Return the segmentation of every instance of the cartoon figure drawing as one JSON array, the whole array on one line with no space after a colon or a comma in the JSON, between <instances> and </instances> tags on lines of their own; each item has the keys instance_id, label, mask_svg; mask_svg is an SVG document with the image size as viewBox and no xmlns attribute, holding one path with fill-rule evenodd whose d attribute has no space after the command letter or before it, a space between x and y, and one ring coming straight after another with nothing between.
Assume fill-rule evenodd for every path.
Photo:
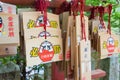
<instances>
[{"instance_id":1,"label":"cartoon figure drawing","mask_svg":"<svg viewBox=\"0 0 120 80\"><path fill-rule=\"evenodd\" d=\"M0 37L2 35L3 29L3 24L1 16L0 18Z\"/></svg>"},{"instance_id":2,"label":"cartoon figure drawing","mask_svg":"<svg viewBox=\"0 0 120 80\"><path fill-rule=\"evenodd\" d=\"M42 31L44 32L40 32L39 36L38 34L38 39L40 37L44 37L46 32L46 36L49 37L52 35L48 32Z\"/></svg>"},{"instance_id":3,"label":"cartoon figure drawing","mask_svg":"<svg viewBox=\"0 0 120 80\"><path fill-rule=\"evenodd\" d=\"M99 24L98 27L98 31L103 31L101 32L106 31L105 25L104 27L102 24Z\"/></svg>"},{"instance_id":4,"label":"cartoon figure drawing","mask_svg":"<svg viewBox=\"0 0 120 80\"><path fill-rule=\"evenodd\" d=\"M43 18L45 17L41 16L39 17L38 18L36 22L36 27L43 27L44 26L44 22ZM48 20L47 21L47 25L45 26L50 27L50 24Z\"/></svg>"},{"instance_id":5,"label":"cartoon figure drawing","mask_svg":"<svg viewBox=\"0 0 120 80\"><path fill-rule=\"evenodd\" d=\"M0 12L3 12L3 9L1 5L0 8Z\"/></svg>"},{"instance_id":6,"label":"cartoon figure drawing","mask_svg":"<svg viewBox=\"0 0 120 80\"><path fill-rule=\"evenodd\" d=\"M51 61L54 55L54 52L53 47L51 43L47 41L46 41L42 43L39 49L39 53L38 54L40 58L43 62L50 61Z\"/></svg>"},{"instance_id":7,"label":"cartoon figure drawing","mask_svg":"<svg viewBox=\"0 0 120 80\"><path fill-rule=\"evenodd\" d=\"M109 39L108 37L107 44L107 48L108 52L114 52L115 47L114 40L111 36Z\"/></svg>"},{"instance_id":8,"label":"cartoon figure drawing","mask_svg":"<svg viewBox=\"0 0 120 80\"><path fill-rule=\"evenodd\" d=\"M102 28L102 24L99 24L98 28L100 29L98 30L102 30L103 26Z\"/></svg>"}]
</instances>

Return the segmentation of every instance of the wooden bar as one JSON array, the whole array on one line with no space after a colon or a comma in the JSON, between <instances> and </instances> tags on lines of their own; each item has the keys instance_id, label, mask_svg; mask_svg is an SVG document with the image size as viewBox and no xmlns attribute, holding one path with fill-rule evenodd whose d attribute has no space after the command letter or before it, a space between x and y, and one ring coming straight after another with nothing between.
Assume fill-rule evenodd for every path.
<instances>
[{"instance_id":1,"label":"wooden bar","mask_svg":"<svg viewBox=\"0 0 120 80\"><path fill-rule=\"evenodd\" d=\"M2 2L8 3L16 5L26 6L30 6L35 4L35 0L0 0ZM60 7L60 5L66 0L52 0L50 3L50 7L55 7L56 8Z\"/></svg>"},{"instance_id":2,"label":"wooden bar","mask_svg":"<svg viewBox=\"0 0 120 80\"><path fill-rule=\"evenodd\" d=\"M91 77L92 75L92 79L100 78L106 76L106 72L100 69L96 69L98 70L93 70L92 73Z\"/></svg>"},{"instance_id":3,"label":"wooden bar","mask_svg":"<svg viewBox=\"0 0 120 80\"><path fill-rule=\"evenodd\" d=\"M2 2L8 3L16 5L26 6L30 6L35 4L35 0L0 0ZM59 6L65 1L67 0L52 0L50 3L50 7L55 8L61 7ZM85 6L86 11L87 10L90 10L91 7L87 6Z\"/></svg>"},{"instance_id":4,"label":"wooden bar","mask_svg":"<svg viewBox=\"0 0 120 80\"><path fill-rule=\"evenodd\" d=\"M35 4L35 0L0 0L2 2L8 3L16 5L25 6L34 6ZM48 7L53 8L59 8L64 1L67 1L65 0L53 0L50 2L50 6ZM85 11L91 11L92 6L85 6ZM106 7L105 12L107 12L108 11Z\"/></svg>"},{"instance_id":5,"label":"wooden bar","mask_svg":"<svg viewBox=\"0 0 120 80\"><path fill-rule=\"evenodd\" d=\"M17 5L29 6L34 5L35 1L36 0L0 0L2 2L8 3L12 4Z\"/></svg>"}]
</instances>

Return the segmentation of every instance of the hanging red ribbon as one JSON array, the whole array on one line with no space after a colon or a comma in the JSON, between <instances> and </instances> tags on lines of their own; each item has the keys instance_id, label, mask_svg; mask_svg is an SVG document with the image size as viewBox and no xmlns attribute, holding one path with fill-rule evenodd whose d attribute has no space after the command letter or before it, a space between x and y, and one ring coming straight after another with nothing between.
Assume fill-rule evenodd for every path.
<instances>
[{"instance_id":1,"label":"hanging red ribbon","mask_svg":"<svg viewBox=\"0 0 120 80\"><path fill-rule=\"evenodd\" d=\"M81 30L82 34L82 39L85 39L86 41L86 36L85 27L85 23L84 12L84 8L85 4L84 6L84 0L80 0L80 16L81 22L81 26L82 32Z\"/></svg>"},{"instance_id":2,"label":"hanging red ribbon","mask_svg":"<svg viewBox=\"0 0 120 80\"><path fill-rule=\"evenodd\" d=\"M94 5L91 9L91 13L89 19L90 20L95 18L95 15L98 8L98 6L95 7Z\"/></svg>"},{"instance_id":3,"label":"hanging red ribbon","mask_svg":"<svg viewBox=\"0 0 120 80\"><path fill-rule=\"evenodd\" d=\"M47 20L47 8L49 5L49 0L36 0L36 9L37 11L41 11L41 12L43 15L44 26L45 34L45 40L47 38L46 34L46 30Z\"/></svg>"},{"instance_id":4,"label":"hanging red ribbon","mask_svg":"<svg viewBox=\"0 0 120 80\"><path fill-rule=\"evenodd\" d=\"M57 10L56 13L57 14L64 13L62 12L70 11L71 7L71 3L66 1L64 1Z\"/></svg>"},{"instance_id":5,"label":"hanging red ribbon","mask_svg":"<svg viewBox=\"0 0 120 80\"><path fill-rule=\"evenodd\" d=\"M71 6L71 10L70 14L73 15L73 19L75 20L76 13L78 10L78 0L71 0L71 4L70 2Z\"/></svg>"},{"instance_id":6,"label":"hanging red ribbon","mask_svg":"<svg viewBox=\"0 0 120 80\"><path fill-rule=\"evenodd\" d=\"M85 29L85 25L84 12L84 0L72 0L71 3L72 4L71 7L72 5L71 10L73 12L74 20L76 15L77 15L77 12L80 12L80 16L81 24L81 29L82 39L85 39L86 41L86 34Z\"/></svg>"},{"instance_id":7,"label":"hanging red ribbon","mask_svg":"<svg viewBox=\"0 0 120 80\"><path fill-rule=\"evenodd\" d=\"M100 6L99 8L98 6L99 15L100 13L99 20L100 18L100 23L102 26L102 28L105 28L104 19L103 21L104 9L106 9L102 6Z\"/></svg>"},{"instance_id":8,"label":"hanging red ribbon","mask_svg":"<svg viewBox=\"0 0 120 80\"><path fill-rule=\"evenodd\" d=\"M94 5L91 9L91 13L89 19L91 19L89 20L94 19L95 13L95 8Z\"/></svg>"},{"instance_id":9,"label":"hanging red ribbon","mask_svg":"<svg viewBox=\"0 0 120 80\"><path fill-rule=\"evenodd\" d=\"M108 11L109 15L108 24L108 28L107 32L111 35L111 15L112 9L112 5L110 5L112 4L108 5Z\"/></svg>"},{"instance_id":10,"label":"hanging red ribbon","mask_svg":"<svg viewBox=\"0 0 120 80\"><path fill-rule=\"evenodd\" d=\"M73 14L73 16L74 16L78 15L76 14L79 10L80 6L79 8L79 1L77 0L72 0L71 3L71 10Z\"/></svg>"}]
</instances>

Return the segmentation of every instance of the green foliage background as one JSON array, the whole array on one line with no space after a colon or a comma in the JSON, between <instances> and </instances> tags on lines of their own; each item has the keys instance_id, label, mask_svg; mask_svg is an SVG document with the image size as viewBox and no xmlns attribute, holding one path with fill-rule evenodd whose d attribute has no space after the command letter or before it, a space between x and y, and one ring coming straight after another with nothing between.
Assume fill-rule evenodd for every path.
<instances>
[{"instance_id":1,"label":"green foliage background","mask_svg":"<svg viewBox=\"0 0 120 80\"><path fill-rule=\"evenodd\" d=\"M119 2L120 2L119 0L86 0L86 5L91 6L102 6L106 7L108 4L112 4L113 6L111 18L111 27L114 28L119 28L120 30L120 6ZM104 20L107 21L108 20L108 16L107 12L104 16ZM88 14L89 14L89 13L88 12Z\"/></svg>"},{"instance_id":2,"label":"green foliage background","mask_svg":"<svg viewBox=\"0 0 120 80\"><path fill-rule=\"evenodd\" d=\"M120 1L118 0L86 0L86 5L91 6L102 6L106 7L107 5L112 4L113 6L111 17L111 23L112 31L115 33L120 35ZM99 66L99 68L105 71L106 71L107 75L104 77L96 80L109 80L109 72L110 64L110 60L108 57L107 59L101 60ZM105 21L108 22L108 13L105 13L104 18ZM90 15L90 12L86 12L86 15ZM98 59L95 57L97 56L92 56L97 59L94 60ZM98 62L96 61L95 61L96 63Z\"/></svg>"}]
</instances>

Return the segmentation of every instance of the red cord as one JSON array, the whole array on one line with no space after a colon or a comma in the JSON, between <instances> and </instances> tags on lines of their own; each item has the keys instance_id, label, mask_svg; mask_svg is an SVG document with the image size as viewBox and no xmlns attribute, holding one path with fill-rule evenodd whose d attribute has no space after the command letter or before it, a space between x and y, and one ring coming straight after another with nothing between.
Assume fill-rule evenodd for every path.
<instances>
[{"instance_id":1,"label":"red cord","mask_svg":"<svg viewBox=\"0 0 120 80\"><path fill-rule=\"evenodd\" d=\"M85 4L84 6L84 0L80 0L80 4L81 2L80 7L80 14L81 24L82 32L81 30L82 34L82 39L85 39L86 41L86 36L85 27L85 23L84 12L84 8Z\"/></svg>"},{"instance_id":2,"label":"red cord","mask_svg":"<svg viewBox=\"0 0 120 80\"><path fill-rule=\"evenodd\" d=\"M36 9L37 11L41 11L41 14L42 12L44 19L43 17L44 24L45 36L45 40L47 38L46 34L46 30L47 20L47 8L49 5L49 0L37 0L36 3Z\"/></svg>"},{"instance_id":3,"label":"red cord","mask_svg":"<svg viewBox=\"0 0 120 80\"><path fill-rule=\"evenodd\" d=\"M76 14L79 10L80 14L81 26L81 28L82 39L84 39L86 40L86 34L85 29L85 25L84 12L84 0L72 0L71 2L72 6L71 4L71 11L73 12L74 20L76 15Z\"/></svg>"},{"instance_id":4,"label":"red cord","mask_svg":"<svg viewBox=\"0 0 120 80\"><path fill-rule=\"evenodd\" d=\"M112 5L110 5L112 4L108 5L108 11L109 15L108 24L108 31L107 31L111 36L111 15L112 9Z\"/></svg>"},{"instance_id":5,"label":"red cord","mask_svg":"<svg viewBox=\"0 0 120 80\"><path fill-rule=\"evenodd\" d=\"M104 19L103 21L104 9L106 9L102 6L100 6L99 8L98 6L98 10L100 15L99 20L100 18L100 23L102 26L102 28L105 28Z\"/></svg>"},{"instance_id":6,"label":"red cord","mask_svg":"<svg viewBox=\"0 0 120 80\"><path fill-rule=\"evenodd\" d=\"M98 6L95 7L94 5L91 9L91 13L89 19L90 20L95 18L95 14L97 9L98 9Z\"/></svg>"},{"instance_id":7,"label":"red cord","mask_svg":"<svg viewBox=\"0 0 120 80\"><path fill-rule=\"evenodd\" d=\"M71 3L71 11L72 11L74 16L76 16L76 14L75 13L79 11L79 6L78 2L80 1L77 0L72 0Z\"/></svg>"}]
</instances>

